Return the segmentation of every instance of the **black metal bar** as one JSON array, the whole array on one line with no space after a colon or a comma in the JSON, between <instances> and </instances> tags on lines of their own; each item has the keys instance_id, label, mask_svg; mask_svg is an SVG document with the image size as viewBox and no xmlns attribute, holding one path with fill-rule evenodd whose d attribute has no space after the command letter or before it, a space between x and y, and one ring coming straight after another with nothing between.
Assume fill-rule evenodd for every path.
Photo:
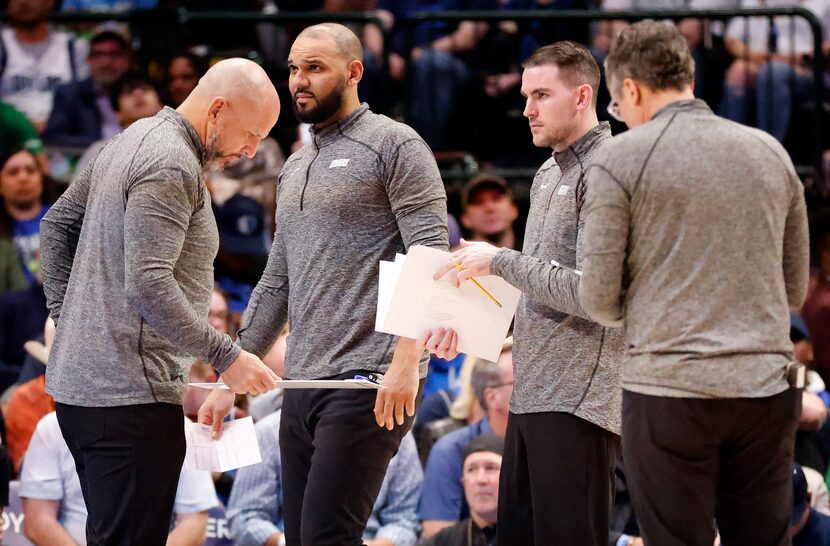
<instances>
[{"instance_id":1,"label":"black metal bar","mask_svg":"<svg viewBox=\"0 0 830 546\"><path fill-rule=\"evenodd\" d=\"M176 12L180 24L201 21L232 20L260 22L282 23L305 22L356 22L381 24L381 20L371 12L284 12L272 13L229 11L190 11L184 8L179 8ZM49 21L58 23L97 22L113 20L127 22L132 21L137 15L151 13L156 10L135 10L137 11L117 12L79 11L65 12L56 11L49 14ZM5 10L0 15L0 21L8 21L8 14Z\"/></svg>"},{"instance_id":2,"label":"black metal bar","mask_svg":"<svg viewBox=\"0 0 830 546\"><path fill-rule=\"evenodd\" d=\"M282 12L272 13L250 12L209 12L191 11L181 8L178 12L180 25L192 22L224 20L231 20L276 23L313 23L330 22L375 23L383 29L382 20L371 12Z\"/></svg>"},{"instance_id":3,"label":"black metal bar","mask_svg":"<svg viewBox=\"0 0 830 546\"><path fill-rule=\"evenodd\" d=\"M471 20L482 21L560 19L605 20L679 19L689 18L704 19L724 19L739 16L801 16L809 21L813 21L820 27L821 23L811 11L802 7L776 8L709 9L695 10L689 9L613 11L595 10L526 10L466 11L450 11L424 12L413 15L405 21L408 25L428 21L452 21Z\"/></svg>"},{"instance_id":4,"label":"black metal bar","mask_svg":"<svg viewBox=\"0 0 830 546\"><path fill-rule=\"evenodd\" d=\"M55 11L48 14L49 22L65 23L98 22L111 21L130 22L134 17L134 12L63 12ZM0 21L9 21L8 12L2 11L0 14Z\"/></svg>"}]
</instances>

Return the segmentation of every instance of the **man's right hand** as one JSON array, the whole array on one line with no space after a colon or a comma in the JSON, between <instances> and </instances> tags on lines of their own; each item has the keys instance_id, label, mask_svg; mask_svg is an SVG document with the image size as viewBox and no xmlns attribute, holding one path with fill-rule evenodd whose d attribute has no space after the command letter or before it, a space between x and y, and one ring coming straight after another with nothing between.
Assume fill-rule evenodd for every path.
<instances>
[{"instance_id":1,"label":"man's right hand","mask_svg":"<svg viewBox=\"0 0 830 546\"><path fill-rule=\"evenodd\" d=\"M214 389L209 395L198 411L198 422L212 428L212 439L218 440L221 434L222 423L233 407L235 399L235 394L229 390L221 389Z\"/></svg>"},{"instance_id":2,"label":"man's right hand","mask_svg":"<svg viewBox=\"0 0 830 546\"><path fill-rule=\"evenodd\" d=\"M281 379L256 356L243 350L232 364L221 375L221 379L233 393L259 395L276 388L276 381Z\"/></svg>"}]
</instances>

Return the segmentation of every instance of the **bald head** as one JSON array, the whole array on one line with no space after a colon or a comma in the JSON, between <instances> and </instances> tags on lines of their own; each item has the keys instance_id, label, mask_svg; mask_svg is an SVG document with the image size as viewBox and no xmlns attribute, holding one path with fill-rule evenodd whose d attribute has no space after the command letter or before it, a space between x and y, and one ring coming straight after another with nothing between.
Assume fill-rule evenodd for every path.
<instances>
[{"instance_id":1,"label":"bald head","mask_svg":"<svg viewBox=\"0 0 830 546\"><path fill-rule=\"evenodd\" d=\"M240 58L231 58L219 62L212 66L199 81L191 96L200 99L210 101L215 97L223 97L230 101L239 100L257 103L264 108L273 107L274 103L279 104L277 91L265 72L259 65L252 61Z\"/></svg>"},{"instance_id":2,"label":"bald head","mask_svg":"<svg viewBox=\"0 0 830 546\"><path fill-rule=\"evenodd\" d=\"M335 48L335 53L347 62L355 60L362 62L364 57L362 44L358 38L350 29L343 25L334 23L324 23L305 28L297 38L308 38L316 40L331 40Z\"/></svg>"},{"instance_id":3,"label":"bald head","mask_svg":"<svg viewBox=\"0 0 830 546\"><path fill-rule=\"evenodd\" d=\"M219 161L215 164L220 167L242 156L254 157L259 142L266 137L277 121L280 111L280 102L276 89L262 68L250 60L239 58L233 58L218 62L208 70L188 97L177 110L191 122L205 145L208 159Z\"/></svg>"}]
</instances>

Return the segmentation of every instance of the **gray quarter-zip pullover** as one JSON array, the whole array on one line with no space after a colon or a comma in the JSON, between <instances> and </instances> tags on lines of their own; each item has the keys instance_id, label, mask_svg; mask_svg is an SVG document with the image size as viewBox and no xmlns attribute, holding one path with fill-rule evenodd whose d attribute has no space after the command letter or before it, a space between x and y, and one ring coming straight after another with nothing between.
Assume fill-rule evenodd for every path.
<instances>
[{"instance_id":1,"label":"gray quarter-zip pullover","mask_svg":"<svg viewBox=\"0 0 830 546\"><path fill-rule=\"evenodd\" d=\"M219 333L206 322L213 284L213 262L220 242L208 192L201 178L206 152L193 126L177 112L167 107L155 116L137 121L108 144L74 181L41 222L42 273L47 303L58 328L46 372L46 390L60 403L81 406L114 406L162 402L180 404L183 400L189 368L196 356L213 364L220 373L226 369L240 352L229 336Z\"/></svg>"},{"instance_id":2,"label":"gray quarter-zip pullover","mask_svg":"<svg viewBox=\"0 0 830 546\"><path fill-rule=\"evenodd\" d=\"M700 100L675 102L658 111L649 122L619 136L603 148L589 168L585 209L586 221L584 275L579 294L584 308L606 325L624 323L628 346L622 369L623 388L646 395L697 398L768 397L787 390L786 370L793 357L789 334L789 309L801 306L806 294L808 274L808 229L803 187L784 148L769 134L718 117Z\"/></svg>"},{"instance_id":3,"label":"gray quarter-zip pullover","mask_svg":"<svg viewBox=\"0 0 830 546\"><path fill-rule=\"evenodd\" d=\"M371 112L365 103L347 117L323 129L312 128L313 141L288 158L279 177L274 241L265 270L253 294L243 318L238 341L244 349L261 356L267 352L287 319L291 327L286 356L286 377L293 379L314 379L334 376L355 369L385 372L391 360L397 338L374 331L380 260L394 260L394 255L416 244L447 250L448 240L445 191L434 157L426 144L412 128ZM421 378L426 374L426 359L421 359Z\"/></svg>"},{"instance_id":4,"label":"gray quarter-zip pullover","mask_svg":"<svg viewBox=\"0 0 830 546\"><path fill-rule=\"evenodd\" d=\"M595 154L611 137L610 125L604 122L591 130L565 151L553 155L538 171L531 187L531 201L522 253L505 249L496 254L491 270L523 291L516 314L514 334L514 366L515 384L510 409L513 413L568 412L617 434L620 430L621 395L619 367L623 349L621 332L617 329L605 328L590 319L578 303L579 271L582 266L582 232L584 228L584 215L581 211L585 183L584 170Z\"/></svg>"}]
</instances>

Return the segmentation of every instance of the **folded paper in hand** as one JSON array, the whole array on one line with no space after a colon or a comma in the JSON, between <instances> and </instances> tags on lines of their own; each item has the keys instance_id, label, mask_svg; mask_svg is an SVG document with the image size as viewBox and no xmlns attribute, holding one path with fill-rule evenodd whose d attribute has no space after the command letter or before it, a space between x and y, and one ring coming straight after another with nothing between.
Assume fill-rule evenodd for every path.
<instances>
[{"instance_id":1,"label":"folded paper in hand","mask_svg":"<svg viewBox=\"0 0 830 546\"><path fill-rule=\"evenodd\" d=\"M216 472L222 472L258 463L262 461L252 418L247 417L231 421L222 424L222 434L218 440L212 440L212 427L199 423L187 422L185 429L187 447L184 464L186 468Z\"/></svg>"},{"instance_id":2,"label":"folded paper in hand","mask_svg":"<svg viewBox=\"0 0 830 546\"><path fill-rule=\"evenodd\" d=\"M471 282L463 282L459 289L451 282L451 275L457 274L458 270L452 270L439 281L432 280L434 273L452 257L450 253L415 244L406 255L397 254L395 262L380 261L379 292L375 331L416 339L426 330L434 330L440 327L451 328L458 334L458 351L493 361L497 360L521 295L520 291L498 276L475 277L477 281L502 304L501 309L483 292Z\"/></svg>"}]
</instances>

